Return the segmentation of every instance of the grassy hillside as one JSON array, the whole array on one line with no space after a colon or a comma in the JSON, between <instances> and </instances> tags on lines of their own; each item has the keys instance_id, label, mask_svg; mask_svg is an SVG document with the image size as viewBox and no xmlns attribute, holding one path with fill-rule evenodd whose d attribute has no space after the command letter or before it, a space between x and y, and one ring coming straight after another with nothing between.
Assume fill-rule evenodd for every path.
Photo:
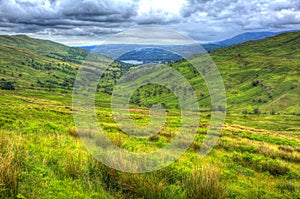
<instances>
[{"instance_id":1,"label":"grassy hillside","mask_svg":"<svg viewBox=\"0 0 300 199\"><path fill-rule=\"evenodd\" d=\"M222 73L226 84L228 96L228 103L233 109L250 111L254 108L259 108L263 112L299 114L300 106L300 93L299 66L300 50L299 46L300 40L300 31L293 33L286 33L259 41L255 41L247 42L243 44L227 48L215 50L212 54L212 56Z\"/></svg>"},{"instance_id":2,"label":"grassy hillside","mask_svg":"<svg viewBox=\"0 0 300 199\"><path fill-rule=\"evenodd\" d=\"M198 132L191 146L181 158L169 166L158 171L144 174L132 174L116 171L95 160L84 147L75 128L72 113L72 87L77 73L88 52L83 50L68 47L48 41L42 41L23 36L0 36L0 185L0 198L298 198L300 194L300 161L299 70L299 32L285 34L259 41L248 42L237 46L216 50L211 54L223 77L226 87L229 112L220 138L214 149L205 158L200 158L198 153L207 132L210 120L210 112L202 112ZM98 86L96 97L96 112L98 120L108 138L119 147L134 152L148 152L157 150L167 145L177 133L179 122L178 103L173 95L166 89L157 85L147 85L137 90L131 99L132 105L129 110L134 121L139 125L145 125L149 120L149 106L158 102L163 103L169 109L166 125L155 136L140 138L126 135L115 122L110 109L110 95L116 80L132 66L114 62L105 73ZM208 111L210 107L210 99L204 82L187 62L178 62L171 65L187 78L196 91L202 110ZM111 61L107 58L99 56L103 63L89 62L90 67L99 66ZM142 76L139 81L145 80Z\"/></svg>"},{"instance_id":3,"label":"grassy hillside","mask_svg":"<svg viewBox=\"0 0 300 199\"><path fill-rule=\"evenodd\" d=\"M300 37L300 31L293 33L286 33L273 37L258 41L252 41L232 47L218 49L212 52L211 56L221 73L226 87L227 95L228 111L232 113L259 114L288 114L299 115L300 105L300 82L299 61L300 53L299 49ZM204 111L210 109L210 98L205 83L201 77L187 61L169 64L169 66L177 70L188 79L198 95L199 102L203 107ZM140 105L147 106L155 99L164 99L169 103L172 98L172 94L168 95L168 91L156 86L149 86L145 89L138 90L134 98L138 101ZM162 89L163 96L157 96L158 91ZM192 62L197 62L198 56L192 59ZM139 81L144 82L145 78L141 77ZM148 69L144 69L146 75Z\"/></svg>"},{"instance_id":4,"label":"grassy hillside","mask_svg":"<svg viewBox=\"0 0 300 199\"><path fill-rule=\"evenodd\" d=\"M260 113L274 114L278 113L283 114L299 114L300 107L299 96L300 98L299 67L299 32L293 33L286 33L273 37L264 40L248 42L240 45L216 50L212 52L212 57L221 72L227 91L228 109L230 112L241 113L253 113L254 109L259 109ZM64 46L53 42L34 39L22 35L18 36L0 36L1 65L0 78L6 79L0 82L3 87L13 85L20 88L58 90L62 92L67 92L71 91L77 71L88 54L88 51ZM195 72L187 62L177 62L171 66L179 71L189 80L200 97L199 102L207 108L204 109L209 109L210 101L204 81L200 78L199 74ZM130 66L125 64L115 63L105 74L99 85L98 90L110 94L116 79L118 79ZM141 97L140 104L146 106L155 99L162 97L160 96L154 96L160 88L151 86L147 86L150 93L147 97ZM164 89L162 93L168 93Z\"/></svg>"}]
</instances>

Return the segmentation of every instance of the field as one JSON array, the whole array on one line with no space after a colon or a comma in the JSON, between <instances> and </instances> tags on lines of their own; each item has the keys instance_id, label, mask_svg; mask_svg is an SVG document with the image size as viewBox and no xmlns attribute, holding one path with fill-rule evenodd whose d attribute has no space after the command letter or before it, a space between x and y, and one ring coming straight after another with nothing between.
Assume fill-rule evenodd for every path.
<instances>
[{"instance_id":1,"label":"field","mask_svg":"<svg viewBox=\"0 0 300 199\"><path fill-rule=\"evenodd\" d=\"M208 156L202 159L198 156L198 151L205 134L209 116L205 117L201 120L201 126L194 142L188 151L175 163L166 168L153 173L145 174L132 174L118 172L105 166L97 161L87 152L78 136L74 126L71 111L70 94L58 96L54 94L29 92L4 92L2 96L1 117L3 122L1 126L1 195L9 197L16 196L20 198L70 198L113 197L120 198L124 197L165 198L219 198L223 197L232 198L295 198L299 197L300 176L299 169L300 154L299 129L291 129L290 126L296 126L299 121L299 116L291 115L245 115L228 115L226 124L217 145ZM130 138L121 133L112 121L110 109L100 108L99 113L100 122L107 131L110 140L119 146L129 150L152 150L162 147L168 140L168 133L173 129L166 129L153 139L144 139ZM254 123L248 123L249 117L253 121L260 121L264 118L264 126ZM144 118L145 114L135 111L133 112L135 118ZM278 124L277 120L285 120L285 125ZM238 122L234 122L235 118L239 118ZM259 130L256 126L262 126Z\"/></svg>"},{"instance_id":2,"label":"field","mask_svg":"<svg viewBox=\"0 0 300 199\"><path fill-rule=\"evenodd\" d=\"M219 68L225 83L228 105L226 120L217 144L207 156L200 158L199 152L207 131L211 117L208 92L204 85L192 84L198 80L203 83L196 74L192 73L187 63L179 62L171 65L188 79L194 87L198 96L202 111L197 134L190 148L176 161L167 167L157 171L143 174L132 174L115 170L106 166L94 158L83 145L73 120L72 95L72 85L86 51L78 50L71 52L69 48L41 41L35 41L20 36L17 41L22 40L16 48L15 43L2 38L0 48L1 52L0 129L0 198L300 198L300 127L299 104L299 48L292 50L286 46L298 39L300 33L289 33L261 41L252 42L233 47L216 50L210 54ZM97 88L96 103L96 112L98 121L111 141L118 146L132 152L147 152L157 150L167 145L177 133L179 112L177 103L167 90L156 85L148 85L136 92L132 97L130 111L132 119L140 126L149 123L149 107L161 99L167 101L164 105L168 110L166 126L156 135L146 138L141 138L127 135L115 124L110 106L111 92L116 79L126 72L130 66L114 62ZM256 45L266 47L261 52L255 49ZM46 53L50 47L54 49L51 55ZM266 46L272 41L273 48ZM277 42L281 43L281 47L277 49ZM35 45L40 45L39 50L35 49ZM267 54L268 48L273 50ZM43 45L33 42L41 42Z\"/></svg>"}]
</instances>

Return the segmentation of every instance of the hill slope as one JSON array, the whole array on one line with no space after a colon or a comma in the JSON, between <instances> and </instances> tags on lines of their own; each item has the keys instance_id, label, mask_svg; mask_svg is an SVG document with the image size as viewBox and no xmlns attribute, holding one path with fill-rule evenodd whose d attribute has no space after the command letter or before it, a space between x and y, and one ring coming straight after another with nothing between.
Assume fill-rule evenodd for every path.
<instances>
[{"instance_id":1,"label":"hill slope","mask_svg":"<svg viewBox=\"0 0 300 199\"><path fill-rule=\"evenodd\" d=\"M211 55L222 75L227 91L228 105L229 111L238 112L252 112L257 108L264 112L287 113L298 113L300 109L299 100L300 96L299 87L299 67L300 49L299 45L300 41L300 32L282 34L262 40L248 42L235 46L214 50ZM3 89L12 89L12 86L19 89L30 89L57 90L63 92L70 92L72 88L77 72L89 51L69 47L52 42L34 39L20 35L22 36L0 36L0 76L1 80L0 84ZM208 92L205 88L205 84L200 77L192 73L191 69L188 63L184 61L174 63L170 65L185 74L186 78L190 79L190 82L196 82L200 79L201 85L193 85L197 93L202 96L198 98L203 105L209 106ZM107 71L106 75L99 84L99 91L104 91L110 94L113 88L115 82L114 78L119 78L124 70L131 66L125 64L115 63L111 70ZM147 87L151 89L150 96L139 99L141 105L146 105L162 96L152 96L156 92L154 87ZM110 60L103 57L100 58L104 60Z\"/></svg>"},{"instance_id":2,"label":"hill slope","mask_svg":"<svg viewBox=\"0 0 300 199\"><path fill-rule=\"evenodd\" d=\"M72 88L77 70L85 59L85 51L71 48L47 41L35 40L24 36L0 37L0 81L0 198L250 198L298 198L300 191L300 131L299 116L290 114L299 110L299 44L299 33L281 35L261 41L251 42L236 46L217 50L212 53L212 57L222 74L227 90L229 111L220 138L210 153L203 158L199 156L199 150L203 145L210 119L210 113L202 112L199 128L191 146L179 159L169 166L158 171L144 174L134 174L119 172L97 161L87 150L80 139L74 123L71 95ZM118 147L133 152L145 152L156 151L169 144L177 133L180 122L177 112L170 109L167 115L166 124L156 135L144 138L129 136L115 123L110 107L110 96L97 93L96 98L96 116L106 136ZM168 91L156 85L147 85L136 92L131 101L134 105L129 110L133 121L143 126L149 122L148 109L143 107L163 100L168 102L167 106L171 107L176 100ZM187 78L196 89L202 109L208 110L210 105L209 95L205 87L205 83L186 61L169 64ZM118 63L113 63L99 83L98 91L110 94L117 78L131 66ZM93 137L93 131L83 131L84 138ZM253 112L253 108L258 108L255 115L241 114L242 111ZM178 148L186 143L186 139L179 139ZM97 145L102 143L103 139L94 138ZM111 61L104 57L99 57L103 61ZM98 63L88 62L92 67ZM268 114L257 114L260 110ZM275 115L269 114L274 108ZM133 163L124 161L124 165ZM160 160L156 158L154 164Z\"/></svg>"},{"instance_id":3,"label":"hill slope","mask_svg":"<svg viewBox=\"0 0 300 199\"><path fill-rule=\"evenodd\" d=\"M266 111L284 112L295 113L299 113L300 107L300 80L299 81L300 74L299 70L300 66L299 62L300 54L300 32L285 33L259 41L253 41L230 47L216 50L211 54L222 73L227 86L228 96L228 104L241 110L243 108L250 110L254 107L258 107Z\"/></svg>"},{"instance_id":4,"label":"hill slope","mask_svg":"<svg viewBox=\"0 0 300 199\"><path fill-rule=\"evenodd\" d=\"M226 88L228 107L228 111L234 113L262 113L273 114L277 113L286 114L299 114L300 106L300 75L299 68L300 44L299 32L281 34L277 36L257 41L251 41L238 45L230 47L218 49L212 52L211 56L221 73ZM210 100L208 91L205 83L201 77L192 67L189 62L184 61L168 64L177 70L187 78L194 88L198 96L200 104L205 111L210 105ZM156 100L160 98L166 99L165 101L171 102L173 98L165 96L156 96L158 88L149 86L144 90L139 90L134 97L141 105L149 106ZM191 62L196 62L201 56L195 56ZM139 82L147 81L141 77ZM169 93L166 89L161 93ZM150 93L145 91L150 89Z\"/></svg>"},{"instance_id":5,"label":"hill slope","mask_svg":"<svg viewBox=\"0 0 300 199\"><path fill-rule=\"evenodd\" d=\"M5 87L7 84L12 85L17 89L29 89L34 90L38 89L56 90L64 92L71 91L78 70L82 65L86 57L91 52L77 48L73 48L49 41L35 39L22 35L15 36L0 36L0 74L2 89L10 89ZM105 62L110 62L110 59L100 55L97 57ZM89 63L95 66L100 63Z\"/></svg>"}]
</instances>

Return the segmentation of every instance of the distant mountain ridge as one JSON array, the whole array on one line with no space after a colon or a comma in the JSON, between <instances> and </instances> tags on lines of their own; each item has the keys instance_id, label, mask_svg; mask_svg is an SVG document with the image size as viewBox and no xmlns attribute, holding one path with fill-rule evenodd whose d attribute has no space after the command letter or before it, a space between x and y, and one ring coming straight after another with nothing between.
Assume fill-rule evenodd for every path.
<instances>
[{"instance_id":1,"label":"distant mountain ridge","mask_svg":"<svg viewBox=\"0 0 300 199\"><path fill-rule=\"evenodd\" d=\"M297 30L287 30L289 31L271 32L266 32L268 31L262 32L246 32L233 37L222 41L216 42L215 43L215 44L220 46L225 47L231 46L243 43L248 41L252 41L264 39L270 37L275 36L282 33L289 32L294 32Z\"/></svg>"},{"instance_id":2,"label":"distant mountain ridge","mask_svg":"<svg viewBox=\"0 0 300 199\"><path fill-rule=\"evenodd\" d=\"M79 46L79 48L105 55L114 59L121 61L128 61L134 60L141 64L146 63L163 63L179 61L183 58L173 53L176 52L181 52L187 56L189 56L207 51L209 52L219 48L229 47L249 41L259 40L274 36L286 32L293 32L296 30L288 30L290 31L272 32L247 32L225 40L217 42L211 43L202 44L180 45L153 45L131 44L110 44L87 46ZM202 46L203 50L199 50ZM139 50L144 48L146 50Z\"/></svg>"}]
</instances>

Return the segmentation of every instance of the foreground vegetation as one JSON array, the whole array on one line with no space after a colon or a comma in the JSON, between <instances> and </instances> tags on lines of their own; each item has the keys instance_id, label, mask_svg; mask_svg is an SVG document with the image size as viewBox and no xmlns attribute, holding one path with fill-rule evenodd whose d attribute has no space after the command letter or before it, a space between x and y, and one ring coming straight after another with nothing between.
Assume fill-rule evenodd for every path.
<instances>
[{"instance_id":1,"label":"foreground vegetation","mask_svg":"<svg viewBox=\"0 0 300 199\"><path fill-rule=\"evenodd\" d=\"M261 41L253 42L214 51L212 55L220 69L226 85L228 98L228 112L222 134L215 148L205 158L200 158L198 153L206 134L210 119L209 97L203 85L194 84L202 108L200 125L195 140L187 152L173 164L161 170L144 174L130 174L117 171L106 166L94 159L85 148L78 136L78 132L74 125L72 113L72 85L75 79L75 75L87 52L82 50L70 48L50 42L35 40L22 36L1 38L0 103L0 198L300 198L300 146L299 99L299 48L290 47L299 39L299 33L290 33ZM154 151L166 145L176 135L177 107L170 92L156 85L148 85L136 92L132 99L131 115L137 124L144 124L149 120L147 107L161 99L168 99L165 105L169 110L168 123L158 134L149 138L137 138L124 134L114 122L109 105L111 90L117 78L130 69L129 65L113 63L99 84L96 99L96 111L99 122L105 130L107 137L118 146L130 151ZM193 82L197 80L203 83L196 74L192 73L187 63L179 62L171 65ZM266 49L272 49L268 54Z\"/></svg>"},{"instance_id":2,"label":"foreground vegetation","mask_svg":"<svg viewBox=\"0 0 300 199\"><path fill-rule=\"evenodd\" d=\"M164 198L257 198L261 196L268 198L295 198L299 197L300 175L299 171L300 153L299 131L294 131L293 136L288 128L278 131L273 131L267 128L263 130L244 126L227 123L218 144L209 155L202 159L198 156L199 148L206 132L207 121L209 117L203 118L199 132L191 148L176 162L167 168L149 174L131 174L118 172L105 166L97 161L87 152L82 144L72 123L72 119L70 103L64 101L70 97L68 94L58 97L54 94L46 97L37 97L35 92L26 92L27 97L23 97L26 93L5 91L2 96L1 117L6 120L1 127L1 197L35 198L75 198L108 197L121 198L125 197ZM112 142L126 149L134 151L142 149L146 146L150 149L161 147L163 143L167 142L169 129L162 131L155 139L137 140L124 135L118 129L110 117L110 110L103 108L99 112L100 123L107 129L107 133ZM146 117L142 112L133 112L135 118L140 118ZM273 118L269 115L265 120L271 123ZM259 119L260 116L253 115L252 119ZM239 119L246 123L249 118ZM229 115L228 118L235 118L237 115ZM269 126L276 128L276 122ZM292 118L298 116L290 116L293 125ZM50 99L54 97L58 98L56 100Z\"/></svg>"}]
</instances>

